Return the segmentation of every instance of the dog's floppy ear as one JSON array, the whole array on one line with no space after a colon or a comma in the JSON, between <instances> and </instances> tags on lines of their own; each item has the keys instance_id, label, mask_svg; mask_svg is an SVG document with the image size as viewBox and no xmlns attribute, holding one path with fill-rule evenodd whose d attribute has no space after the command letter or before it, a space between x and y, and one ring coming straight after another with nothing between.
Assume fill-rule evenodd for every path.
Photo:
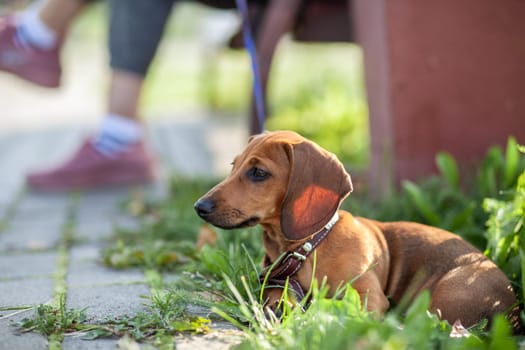
<instances>
[{"instance_id":1,"label":"dog's floppy ear","mask_svg":"<svg viewBox=\"0 0 525 350\"><path fill-rule=\"evenodd\" d=\"M300 240L321 230L328 222L338 209L341 202L352 190L352 185L350 177L340 162L335 156L309 141L305 141L297 144L285 144L290 162L290 173L287 191L281 206L281 228L286 240Z\"/></svg>"}]
</instances>

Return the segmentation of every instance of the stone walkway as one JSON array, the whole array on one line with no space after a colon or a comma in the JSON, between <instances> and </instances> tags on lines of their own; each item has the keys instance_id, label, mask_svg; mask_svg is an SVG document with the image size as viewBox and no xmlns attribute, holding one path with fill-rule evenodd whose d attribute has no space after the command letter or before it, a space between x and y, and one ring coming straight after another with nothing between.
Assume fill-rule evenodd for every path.
<instances>
[{"instance_id":1,"label":"stone walkway","mask_svg":"<svg viewBox=\"0 0 525 350\"><path fill-rule=\"evenodd\" d=\"M33 193L24 188L24 175L29 169L56 162L68 155L83 138L83 128L68 127L48 130L0 134L0 349L48 349L46 338L36 333L18 334L12 323L29 316L31 312L1 311L1 308L34 305L49 302L61 281L66 285L67 308L85 309L90 322L100 321L108 317L132 315L143 308L141 295L148 295L150 291L141 270L114 271L99 264L101 246L115 227L133 227L138 223L118 210L118 204L129 195L130 188L116 188L82 193L76 196L67 193L57 194ZM158 183L142 188L151 196L165 196L164 180L172 172L193 176L224 175L233 156L241 150L246 140L246 133L240 122L220 121L203 117L185 121L157 122L150 127L150 142L161 160L165 171ZM178 337L177 349L225 349L238 338L232 335L231 326L219 322L213 326L216 330L205 336ZM62 349L116 349L118 339L83 340L76 336L66 336L62 344Z\"/></svg>"}]
</instances>

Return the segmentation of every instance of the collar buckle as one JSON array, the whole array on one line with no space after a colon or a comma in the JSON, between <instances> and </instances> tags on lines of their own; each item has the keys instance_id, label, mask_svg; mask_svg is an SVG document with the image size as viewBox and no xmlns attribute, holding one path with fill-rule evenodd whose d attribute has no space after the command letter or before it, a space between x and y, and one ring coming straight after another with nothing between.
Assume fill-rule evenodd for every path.
<instances>
[{"instance_id":1,"label":"collar buckle","mask_svg":"<svg viewBox=\"0 0 525 350\"><path fill-rule=\"evenodd\" d=\"M305 261L306 260L306 256L297 252L298 251L294 251L294 253L293 251L290 257L293 257L301 261Z\"/></svg>"}]
</instances>

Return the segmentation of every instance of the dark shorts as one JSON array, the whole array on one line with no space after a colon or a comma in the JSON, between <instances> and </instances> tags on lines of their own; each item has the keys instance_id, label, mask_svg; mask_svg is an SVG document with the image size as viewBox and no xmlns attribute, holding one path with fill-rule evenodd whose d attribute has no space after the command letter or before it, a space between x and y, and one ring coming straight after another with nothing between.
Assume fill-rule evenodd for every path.
<instances>
[{"instance_id":1,"label":"dark shorts","mask_svg":"<svg viewBox=\"0 0 525 350\"><path fill-rule=\"evenodd\" d=\"M110 64L112 68L122 70L144 76L146 73L155 54L160 41L167 21L171 12L175 0L110 0L109 48L110 56Z\"/></svg>"}]
</instances>

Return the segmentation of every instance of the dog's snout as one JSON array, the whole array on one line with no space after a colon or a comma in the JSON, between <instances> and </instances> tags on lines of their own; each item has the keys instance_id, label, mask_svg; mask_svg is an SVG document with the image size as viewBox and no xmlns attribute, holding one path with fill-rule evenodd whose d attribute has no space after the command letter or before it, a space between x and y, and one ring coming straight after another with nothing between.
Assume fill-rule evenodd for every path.
<instances>
[{"instance_id":1,"label":"dog's snout","mask_svg":"<svg viewBox=\"0 0 525 350\"><path fill-rule=\"evenodd\" d=\"M204 218L212 213L216 207L215 203L213 200L207 199L200 199L194 204L194 208L199 216Z\"/></svg>"}]
</instances>

